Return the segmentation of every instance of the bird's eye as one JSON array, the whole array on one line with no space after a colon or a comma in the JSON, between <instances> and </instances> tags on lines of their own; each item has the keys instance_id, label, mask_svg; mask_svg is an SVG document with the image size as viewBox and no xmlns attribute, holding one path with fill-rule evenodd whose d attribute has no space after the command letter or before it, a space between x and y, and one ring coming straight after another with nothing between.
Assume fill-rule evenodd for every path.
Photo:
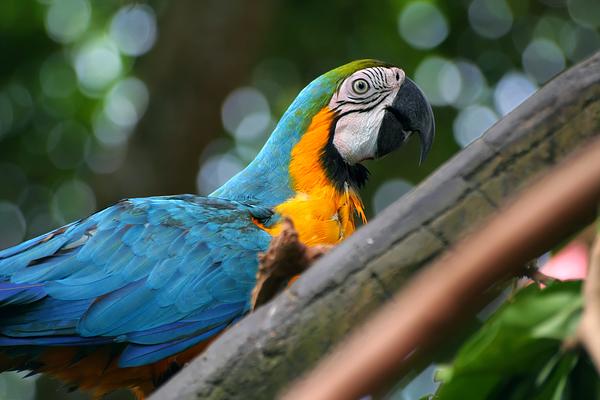
<instances>
[{"instance_id":1,"label":"bird's eye","mask_svg":"<svg viewBox=\"0 0 600 400\"><path fill-rule=\"evenodd\" d=\"M364 79L358 79L353 82L352 86L353 90L356 94L365 94L369 89L369 83Z\"/></svg>"}]
</instances>

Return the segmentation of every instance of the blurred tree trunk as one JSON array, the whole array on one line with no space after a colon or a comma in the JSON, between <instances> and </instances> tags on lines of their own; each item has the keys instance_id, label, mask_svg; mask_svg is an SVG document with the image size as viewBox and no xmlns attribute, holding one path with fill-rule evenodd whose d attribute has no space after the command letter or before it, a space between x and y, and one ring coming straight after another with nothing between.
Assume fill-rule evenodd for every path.
<instances>
[{"instance_id":1,"label":"blurred tree trunk","mask_svg":"<svg viewBox=\"0 0 600 400\"><path fill-rule=\"evenodd\" d=\"M199 157L204 147L222 131L220 112L222 101L231 90L246 83L263 42L263 36L270 19L270 0L245 1L241 0L224 1L216 0L199 1L195 0L186 0L165 3L165 9L159 15L159 34L154 49L142 60L138 70L141 77L147 84L151 94L149 107L130 142L126 160L121 168L115 173L97 178L98 205L103 206L124 197L195 192L195 180L199 165Z\"/></svg>"}]
</instances>

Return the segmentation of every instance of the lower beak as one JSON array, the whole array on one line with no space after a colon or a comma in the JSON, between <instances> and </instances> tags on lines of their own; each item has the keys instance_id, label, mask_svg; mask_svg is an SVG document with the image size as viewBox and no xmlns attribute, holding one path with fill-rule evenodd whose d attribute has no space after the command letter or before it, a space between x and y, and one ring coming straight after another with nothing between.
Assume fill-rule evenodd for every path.
<instances>
[{"instance_id":1,"label":"lower beak","mask_svg":"<svg viewBox=\"0 0 600 400\"><path fill-rule=\"evenodd\" d=\"M420 162L424 160L431 148L433 142L435 130L434 118L432 110L423 93L414 82L406 77L391 105L387 107L378 135L376 157L380 157L400 147L415 132L419 135L421 145Z\"/></svg>"}]
</instances>

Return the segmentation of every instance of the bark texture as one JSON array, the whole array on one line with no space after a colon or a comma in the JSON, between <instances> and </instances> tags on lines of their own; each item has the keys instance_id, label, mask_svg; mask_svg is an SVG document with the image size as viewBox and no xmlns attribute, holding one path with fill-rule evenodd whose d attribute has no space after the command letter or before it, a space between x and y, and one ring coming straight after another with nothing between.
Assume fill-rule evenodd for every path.
<instances>
[{"instance_id":1,"label":"bark texture","mask_svg":"<svg viewBox=\"0 0 600 400\"><path fill-rule=\"evenodd\" d=\"M153 395L151 400L186 399L225 399L274 398L289 383L315 364L328 350L406 283L411 276L493 212L510 197L591 137L600 134L600 52L555 78L515 110L489 129L483 137L470 145L449 161L414 190L396 202L339 246L316 262L293 286L246 318L215 341L213 345Z\"/></svg>"}]
</instances>

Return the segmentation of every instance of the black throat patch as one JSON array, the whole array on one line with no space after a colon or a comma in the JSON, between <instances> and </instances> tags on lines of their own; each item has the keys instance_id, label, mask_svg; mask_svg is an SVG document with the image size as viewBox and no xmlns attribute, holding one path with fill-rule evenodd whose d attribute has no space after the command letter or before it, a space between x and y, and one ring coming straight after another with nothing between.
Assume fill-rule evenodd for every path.
<instances>
[{"instance_id":1,"label":"black throat patch","mask_svg":"<svg viewBox=\"0 0 600 400\"><path fill-rule=\"evenodd\" d=\"M363 187L367 181L369 176L369 172L367 168L360 164L350 165L343 159L333 143L335 130L339 116L335 116L332 122L329 132L329 138L321 157L321 162L327 176L340 193L344 192L345 183L356 189Z\"/></svg>"}]
</instances>

